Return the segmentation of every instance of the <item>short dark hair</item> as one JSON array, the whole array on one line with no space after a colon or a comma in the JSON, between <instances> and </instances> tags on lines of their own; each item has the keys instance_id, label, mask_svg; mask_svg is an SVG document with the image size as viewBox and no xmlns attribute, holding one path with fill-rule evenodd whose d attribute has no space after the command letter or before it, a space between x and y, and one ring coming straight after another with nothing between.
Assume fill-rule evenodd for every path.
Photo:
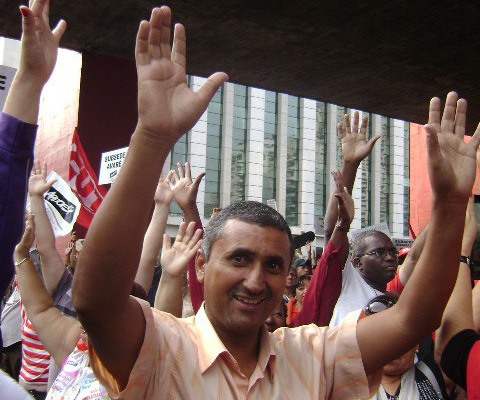
<instances>
[{"instance_id":1,"label":"short dark hair","mask_svg":"<svg viewBox=\"0 0 480 400\"><path fill-rule=\"evenodd\" d=\"M233 204L221 210L217 216L212 221L211 219L204 231L202 246L202 250L208 262L212 245L222 234L224 227L228 220L238 220L247 223L264 227L271 227L285 233L288 237L290 245L290 252L293 257L292 237L290 228L282 215L272 208L262 203L254 201L241 201Z\"/></svg>"},{"instance_id":2,"label":"short dark hair","mask_svg":"<svg viewBox=\"0 0 480 400\"><path fill-rule=\"evenodd\" d=\"M380 231L375 230L371 230L369 231L363 232L353 239L352 244L352 259L359 256L364 254L365 248L365 239L371 236L384 236L390 239L391 240L386 234Z\"/></svg>"},{"instance_id":3,"label":"short dark hair","mask_svg":"<svg viewBox=\"0 0 480 400\"><path fill-rule=\"evenodd\" d=\"M291 288L291 292L292 296L294 296L296 295L296 291L299 285L305 282L306 280L311 281L312 277L311 275L301 275L292 286Z\"/></svg>"}]
</instances>

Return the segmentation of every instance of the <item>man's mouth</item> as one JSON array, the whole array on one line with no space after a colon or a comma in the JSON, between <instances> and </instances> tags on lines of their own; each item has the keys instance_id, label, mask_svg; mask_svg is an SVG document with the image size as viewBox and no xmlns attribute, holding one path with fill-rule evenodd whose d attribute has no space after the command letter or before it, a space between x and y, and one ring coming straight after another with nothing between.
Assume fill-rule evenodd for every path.
<instances>
[{"instance_id":1,"label":"man's mouth","mask_svg":"<svg viewBox=\"0 0 480 400\"><path fill-rule=\"evenodd\" d=\"M265 299L263 298L252 298L241 296L235 295L234 298L240 302L247 305L254 306L259 304Z\"/></svg>"}]
</instances>

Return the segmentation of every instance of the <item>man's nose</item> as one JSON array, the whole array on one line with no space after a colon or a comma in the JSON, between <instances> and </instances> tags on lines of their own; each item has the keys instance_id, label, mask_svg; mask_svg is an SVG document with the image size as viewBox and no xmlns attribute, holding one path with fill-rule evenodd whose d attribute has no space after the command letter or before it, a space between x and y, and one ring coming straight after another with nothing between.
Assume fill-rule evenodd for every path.
<instances>
[{"instance_id":1,"label":"man's nose","mask_svg":"<svg viewBox=\"0 0 480 400\"><path fill-rule=\"evenodd\" d=\"M253 294L257 294L262 292L265 288L265 277L263 267L260 263L255 263L249 270L246 278L244 281L244 287Z\"/></svg>"}]
</instances>

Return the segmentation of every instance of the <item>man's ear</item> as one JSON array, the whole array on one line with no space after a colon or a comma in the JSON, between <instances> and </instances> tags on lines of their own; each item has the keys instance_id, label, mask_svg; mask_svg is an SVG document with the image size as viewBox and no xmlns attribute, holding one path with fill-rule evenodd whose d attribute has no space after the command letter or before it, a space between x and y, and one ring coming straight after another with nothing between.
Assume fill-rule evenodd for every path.
<instances>
[{"instance_id":1,"label":"man's ear","mask_svg":"<svg viewBox=\"0 0 480 400\"><path fill-rule=\"evenodd\" d=\"M355 268L357 268L361 265L360 258L361 257L355 257L352 259L352 263Z\"/></svg>"},{"instance_id":2,"label":"man's ear","mask_svg":"<svg viewBox=\"0 0 480 400\"><path fill-rule=\"evenodd\" d=\"M195 264L196 276L198 281L203 284L204 282L205 272L205 268L207 263L206 258L202 250L200 248L197 252L195 259Z\"/></svg>"}]
</instances>

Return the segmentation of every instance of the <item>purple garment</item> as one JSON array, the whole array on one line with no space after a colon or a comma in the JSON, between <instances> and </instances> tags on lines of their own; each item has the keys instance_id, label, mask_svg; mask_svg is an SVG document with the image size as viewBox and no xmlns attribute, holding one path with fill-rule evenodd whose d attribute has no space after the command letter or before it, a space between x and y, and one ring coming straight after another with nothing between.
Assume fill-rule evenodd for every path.
<instances>
[{"instance_id":1,"label":"purple garment","mask_svg":"<svg viewBox=\"0 0 480 400\"><path fill-rule=\"evenodd\" d=\"M0 118L0 298L3 296L14 275L13 251L16 245L20 240L24 229L25 204L27 192L28 178L31 172L33 160L33 155L37 126L23 122L2 112Z\"/></svg>"}]
</instances>

